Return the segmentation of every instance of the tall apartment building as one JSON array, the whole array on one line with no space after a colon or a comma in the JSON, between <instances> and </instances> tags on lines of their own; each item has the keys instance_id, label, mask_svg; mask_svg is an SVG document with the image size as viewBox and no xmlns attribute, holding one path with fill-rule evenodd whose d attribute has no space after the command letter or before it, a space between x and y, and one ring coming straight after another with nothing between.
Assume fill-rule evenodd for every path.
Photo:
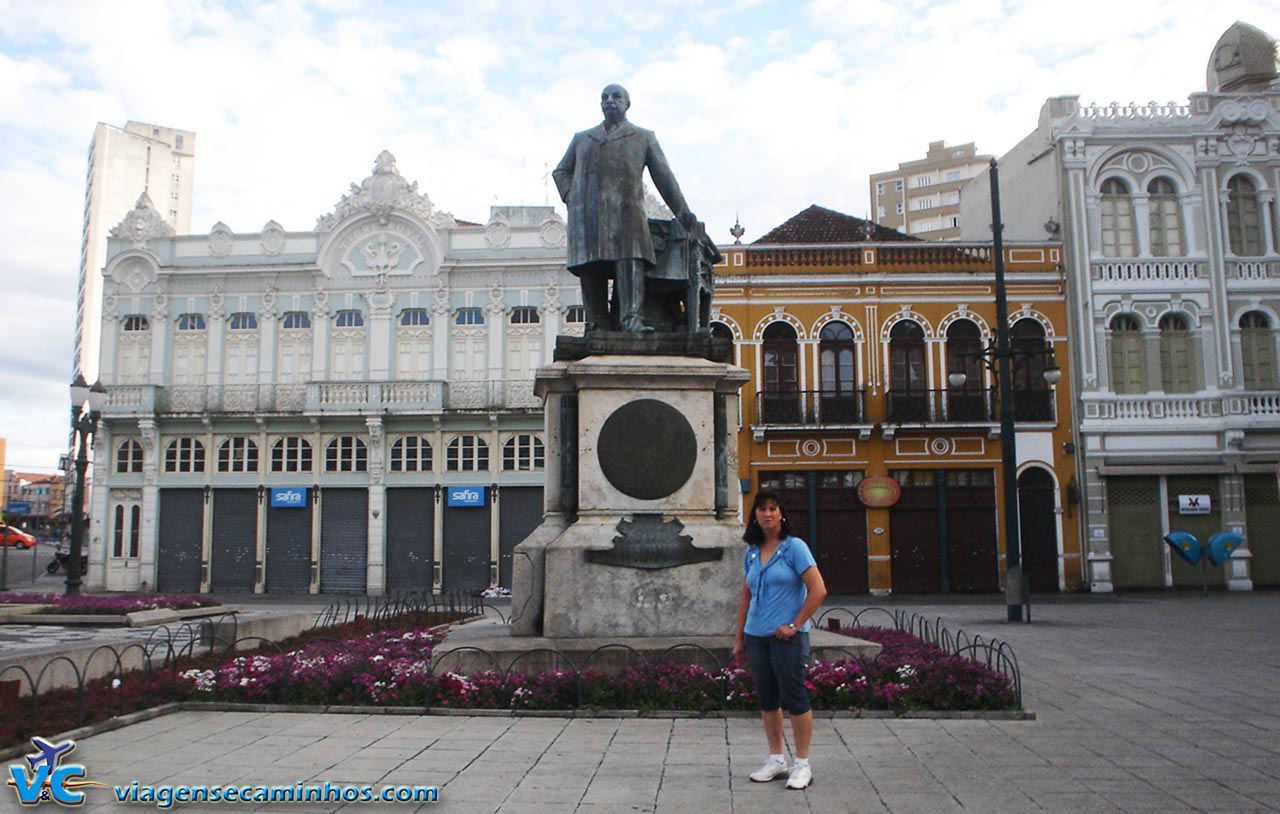
<instances>
[{"instance_id":1,"label":"tall apartment building","mask_svg":"<svg viewBox=\"0 0 1280 814\"><path fill-rule=\"evenodd\" d=\"M929 240L954 240L960 238L960 196L962 187L986 168L991 155L977 155L974 142L950 147L943 141L930 142L926 158L898 164L898 169L872 174L870 178L870 196L874 221L886 227Z\"/></svg>"},{"instance_id":2,"label":"tall apartment building","mask_svg":"<svg viewBox=\"0 0 1280 814\"><path fill-rule=\"evenodd\" d=\"M104 123L97 123L89 150L87 171L72 375L79 370L90 383L98 378L101 337L102 285L101 272L106 259L108 232L130 212L143 194L147 195L162 218L179 233L190 232L195 142L194 132L145 123L129 121L123 128Z\"/></svg>"}]
</instances>

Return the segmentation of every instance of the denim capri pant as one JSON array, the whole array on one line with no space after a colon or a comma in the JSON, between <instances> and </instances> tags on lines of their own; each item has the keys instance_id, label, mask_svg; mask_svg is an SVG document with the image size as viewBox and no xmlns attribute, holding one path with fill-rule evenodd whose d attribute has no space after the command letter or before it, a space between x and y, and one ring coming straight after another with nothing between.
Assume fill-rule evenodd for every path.
<instances>
[{"instance_id":1,"label":"denim capri pant","mask_svg":"<svg viewBox=\"0 0 1280 814\"><path fill-rule=\"evenodd\" d=\"M753 679L761 710L768 713L783 707L790 715L801 715L811 710L810 700L805 684L805 670L810 650L808 633L798 632L786 641L774 636L756 636L745 633L743 638L748 667Z\"/></svg>"}]
</instances>

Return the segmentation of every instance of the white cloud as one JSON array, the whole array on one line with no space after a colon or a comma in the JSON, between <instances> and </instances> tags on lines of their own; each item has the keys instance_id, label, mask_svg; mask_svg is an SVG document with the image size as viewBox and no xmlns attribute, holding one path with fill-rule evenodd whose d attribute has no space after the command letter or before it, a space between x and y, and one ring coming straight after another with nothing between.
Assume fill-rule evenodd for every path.
<instances>
[{"instance_id":1,"label":"white cloud","mask_svg":"<svg viewBox=\"0 0 1280 814\"><path fill-rule=\"evenodd\" d=\"M751 240L813 202L859 215L867 211L867 175L921 156L930 141L977 142L979 151L1000 154L1034 128L1040 107L1050 95L1079 94L1084 102L1178 100L1203 87L1205 65L1215 38L1238 18L1280 34L1280 16L1273 0L1241 0L1231 6L1182 0L1083 0L1069 7L1049 0L814 0L808 3L657 0L646 5L569 0L557 4L488 0L453 5L297 0L249 4L183 0L24 2L0 0L0 186L0 289L13 319L0 321L0 348L31 347L29 357L0 356L5 381L23 381L23 397L0 396L0 434L10 438L10 464L50 466L65 438L63 419L87 146L96 122L153 121L197 132L194 231L203 232L220 219L239 231L254 231L273 218L289 229L310 229L386 147L440 209L483 223L492 204L558 202L544 175L558 161L572 134L599 121L599 88L619 80L633 92L633 120L657 131L691 205L720 241L739 213Z\"/></svg>"}]
</instances>

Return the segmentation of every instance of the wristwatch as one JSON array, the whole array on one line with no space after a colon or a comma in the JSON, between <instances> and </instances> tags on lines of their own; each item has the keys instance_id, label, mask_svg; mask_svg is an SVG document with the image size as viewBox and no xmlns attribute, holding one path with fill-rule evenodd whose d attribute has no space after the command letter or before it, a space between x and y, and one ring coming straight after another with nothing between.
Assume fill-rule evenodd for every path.
<instances>
[{"instance_id":1,"label":"wristwatch","mask_svg":"<svg viewBox=\"0 0 1280 814\"><path fill-rule=\"evenodd\" d=\"M794 632L798 632L798 630L795 625L794 623L787 623L787 626L791 628Z\"/></svg>"}]
</instances>

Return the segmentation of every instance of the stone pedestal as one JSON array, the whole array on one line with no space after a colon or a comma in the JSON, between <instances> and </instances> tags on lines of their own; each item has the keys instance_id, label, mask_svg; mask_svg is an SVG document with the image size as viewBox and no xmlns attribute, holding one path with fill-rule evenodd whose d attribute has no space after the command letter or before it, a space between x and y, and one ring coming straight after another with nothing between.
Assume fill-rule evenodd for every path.
<instances>
[{"instance_id":1,"label":"stone pedestal","mask_svg":"<svg viewBox=\"0 0 1280 814\"><path fill-rule=\"evenodd\" d=\"M736 470L736 430L739 390L750 374L730 364L681 356L613 354L556 362L538 372L537 391L544 398L548 460L545 522L514 550L512 635L556 639L710 636L731 636L740 592L743 547Z\"/></svg>"}]
</instances>

